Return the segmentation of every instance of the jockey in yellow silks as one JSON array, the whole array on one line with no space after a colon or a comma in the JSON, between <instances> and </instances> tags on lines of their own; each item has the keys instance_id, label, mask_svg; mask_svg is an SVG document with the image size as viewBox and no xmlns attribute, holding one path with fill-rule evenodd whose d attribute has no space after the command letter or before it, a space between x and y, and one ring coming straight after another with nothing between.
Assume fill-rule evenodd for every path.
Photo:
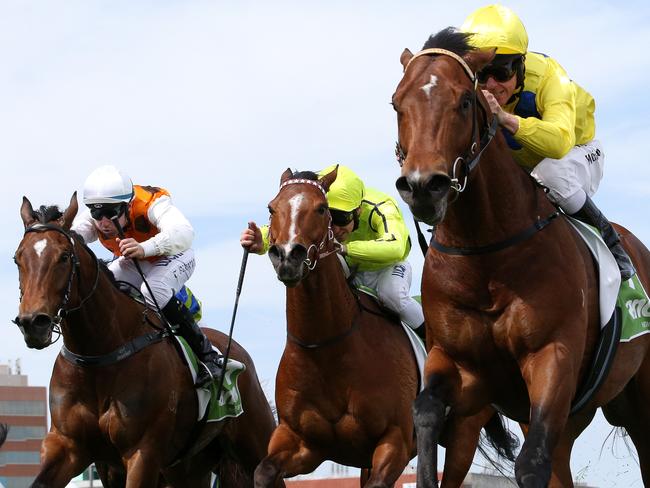
<instances>
[{"instance_id":1,"label":"jockey in yellow silks","mask_svg":"<svg viewBox=\"0 0 650 488\"><path fill-rule=\"evenodd\" d=\"M163 188L134 185L126 174L113 166L107 165L98 168L89 175L84 184L83 199L88 211L79 214L71 227L88 243L98 240L116 257L108 266L116 280L126 282L140 289L147 303L151 306L156 302L169 322L178 326L178 332L188 343L205 367L200 369L196 382L197 386L204 386L221 375L220 356L196 323L191 312L175 295L194 272L195 266L194 252L191 247L194 231L188 220L172 203L169 193ZM136 260L147 281L147 287L135 265ZM119 236L115 222L119 223L124 236Z\"/></svg>"},{"instance_id":2,"label":"jockey in yellow silks","mask_svg":"<svg viewBox=\"0 0 650 488\"><path fill-rule=\"evenodd\" d=\"M340 253L350 267L356 269L355 282L376 290L380 303L400 316L401 320L415 330L420 337L424 337L424 318L421 305L409 295L413 271L407 258L411 248L409 233L396 200L380 191L365 187L364 183L350 168L338 165L337 178L326 193L332 221L332 229L335 237L341 244ZM268 250L268 225L258 229L255 223L251 222L250 227L242 232L240 243L254 252L262 254ZM333 171L336 166L331 166L318 173L321 177Z\"/></svg>"},{"instance_id":3,"label":"jockey in yellow silks","mask_svg":"<svg viewBox=\"0 0 650 488\"><path fill-rule=\"evenodd\" d=\"M528 36L522 22L513 11L501 5L491 5L477 9L463 23L460 30L470 35L469 42L473 47L483 50L496 50L494 59L477 73L479 84L493 112L496 116L516 161L523 167L541 184L549 189L548 197L566 213L598 228L617 261L623 280L629 279L635 271L630 259L620 243L619 235L590 198L597 190L603 175L604 151L599 141L595 139L594 100L590 94L573 81L556 61L546 55L528 51Z\"/></svg>"}]
</instances>

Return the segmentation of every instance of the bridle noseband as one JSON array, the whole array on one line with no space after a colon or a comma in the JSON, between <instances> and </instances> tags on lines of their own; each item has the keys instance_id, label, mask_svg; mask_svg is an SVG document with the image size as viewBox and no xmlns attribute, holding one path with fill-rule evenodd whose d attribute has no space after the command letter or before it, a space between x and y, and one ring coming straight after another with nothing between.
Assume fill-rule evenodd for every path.
<instances>
[{"instance_id":1,"label":"bridle noseband","mask_svg":"<svg viewBox=\"0 0 650 488\"><path fill-rule=\"evenodd\" d=\"M334 236L331 224L332 220L330 215L328 225L325 233L319 244L311 244L307 250L307 256L303 262L309 271L313 271L320 259L328 256L339 251L341 245L335 245L333 249L325 252L321 252L330 242L334 241ZM299 178L294 179L290 179L282 183L279 189L278 194L287 186L295 184L307 184L315 187L319 189L327 201L327 193L323 186L318 181L314 180ZM269 218L269 241L271 238L271 226L272 214ZM315 251L313 260L310 258L310 254Z\"/></svg>"},{"instance_id":2,"label":"bridle noseband","mask_svg":"<svg viewBox=\"0 0 650 488\"><path fill-rule=\"evenodd\" d=\"M438 48L423 49L411 57L404 69L404 74L415 59L421 56L441 54L452 58L458 62L473 84L472 99L473 112L472 119L472 143L462 156L458 156L453 163L451 177L451 189L456 190L456 197L466 189L469 175L478 164L483 153L490 143L496 133L498 125L497 117L493 115L484 132L478 138L478 114L477 110L478 100L477 94L478 90L478 80L475 74L464 59L454 52ZM406 156L398 140L395 152L398 164L402 166ZM480 105L488 120L490 112ZM462 178L458 175L457 171L462 174Z\"/></svg>"},{"instance_id":3,"label":"bridle noseband","mask_svg":"<svg viewBox=\"0 0 650 488\"><path fill-rule=\"evenodd\" d=\"M60 325L62 321L69 313L80 310L87 301L91 298L98 286L100 271L99 261L95 255L88 249L95 262L96 268L96 274L92 288L86 297L82 298L77 306L70 308L66 308L70 300L74 278L76 274L80 285L81 276L80 269L80 262L75 249L75 239L73 236L57 225L37 223L25 229L24 235L33 232L38 232L55 231L64 235L71 244L71 269L61 302L56 314L51 320L52 330L58 334L58 338L50 342L49 346L60 338L61 332ZM18 318L12 321L20 326ZM22 292L20 299L22 302Z\"/></svg>"}]
</instances>

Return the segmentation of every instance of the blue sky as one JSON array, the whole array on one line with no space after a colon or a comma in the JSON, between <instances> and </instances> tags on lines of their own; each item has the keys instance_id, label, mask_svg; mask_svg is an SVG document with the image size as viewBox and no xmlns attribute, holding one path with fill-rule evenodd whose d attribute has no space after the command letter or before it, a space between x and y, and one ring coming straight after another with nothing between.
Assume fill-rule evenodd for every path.
<instances>
[{"instance_id":1,"label":"blue sky","mask_svg":"<svg viewBox=\"0 0 650 488\"><path fill-rule=\"evenodd\" d=\"M405 46L416 52L430 34L450 25L457 25L483 2L384 1L272 2L250 1L11 1L0 3L0 90L2 94L0 159L4 173L5 190L0 195L0 213L4 230L0 243L0 306L7 321L0 350L0 363L19 357L32 385L47 385L57 347L40 352L28 350L10 319L16 315L18 299L17 274L11 258L23 232L18 212L23 194L35 203L67 203L73 190L80 189L87 174L98 165L112 163L127 171L135 182L166 187L195 226L198 268L189 285L204 302L206 323L227 331L241 256L237 237L249 218L264 223L267 203L275 194L280 175L285 168L316 169L337 161L355 168L368 184L395 195L394 182L398 172L393 153L397 125L389 101L402 72L398 59ZM628 226L645 242L650 244L650 223L647 217L650 176L647 153L650 130L647 119L650 103L645 95L650 61L642 46L650 46L650 11L645 2L523 2L509 4L527 25L531 49L553 55L597 100L597 135L606 149L605 177L595 199L607 216ZM272 396L275 371L284 345L284 292L266 257L250 257L234 335L252 354L268 393ZM600 416L577 443L572 466L589 482L603 486L642 486L636 465L620 441L600 447L610 429ZM414 270L421 269L422 259L416 248L411 255Z\"/></svg>"}]
</instances>

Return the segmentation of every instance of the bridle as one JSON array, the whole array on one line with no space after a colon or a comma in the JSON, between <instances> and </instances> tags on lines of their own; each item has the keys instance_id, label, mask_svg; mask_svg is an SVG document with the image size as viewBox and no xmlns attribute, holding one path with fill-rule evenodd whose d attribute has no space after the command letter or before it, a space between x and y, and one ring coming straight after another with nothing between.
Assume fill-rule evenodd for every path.
<instances>
[{"instance_id":1,"label":"bridle","mask_svg":"<svg viewBox=\"0 0 650 488\"><path fill-rule=\"evenodd\" d=\"M458 62L473 84L472 99L473 114L472 119L472 132L471 145L462 156L458 156L453 163L451 177L451 189L456 190L456 197L466 189L469 175L478 164L483 153L495 136L498 125L497 117L493 115L482 134L478 138L478 113L477 108L479 104L477 95L478 89L478 78L463 58L454 52L438 48L429 48L418 52L411 58L404 69L404 74L415 59L424 55L433 55L440 54L450 57ZM398 140L395 152L398 164L402 166L406 156ZM490 112L481 104L481 108L485 114L486 120L490 118ZM463 174L460 178L457 174Z\"/></svg>"},{"instance_id":2,"label":"bridle","mask_svg":"<svg viewBox=\"0 0 650 488\"><path fill-rule=\"evenodd\" d=\"M327 229L323 237L318 244L311 244L307 250L307 256L303 262L309 271L313 271L319 260L337 252L340 250L340 244L335 241L331 224L332 220L330 213ZM281 184L277 195L287 186L297 184L307 184L319 189L325 198L327 198L327 193L323 186L318 181L314 180L299 178L287 180ZM272 241L271 232L272 213L269 218L269 241ZM333 248L327 251L322 252L331 242L335 242ZM312 260L309 256L314 252L314 257Z\"/></svg>"},{"instance_id":3,"label":"bridle","mask_svg":"<svg viewBox=\"0 0 650 488\"><path fill-rule=\"evenodd\" d=\"M59 226L51 224L44 224L38 223L26 228L24 235L33 232L38 232L55 231L64 235L71 244L71 269L61 302L56 314L51 320L52 331L58 335L54 341L50 340L49 346L61 337L61 323L69 313L80 310L96 291L98 285L100 272L100 267L98 258L89 250L89 254L93 257L95 264L96 270L94 282L91 290L85 297L81 299L78 305L67 309L70 300L74 279L77 275L79 290L81 277L80 270L80 262L75 250L75 238ZM20 326L18 318L11 321ZM22 291L19 299L22 301Z\"/></svg>"}]
</instances>

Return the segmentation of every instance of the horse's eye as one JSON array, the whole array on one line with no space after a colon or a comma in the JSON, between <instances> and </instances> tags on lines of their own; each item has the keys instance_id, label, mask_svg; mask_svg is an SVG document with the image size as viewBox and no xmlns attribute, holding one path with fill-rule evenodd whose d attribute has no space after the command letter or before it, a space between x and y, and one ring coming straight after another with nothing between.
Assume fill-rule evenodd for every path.
<instances>
[{"instance_id":1,"label":"horse's eye","mask_svg":"<svg viewBox=\"0 0 650 488\"><path fill-rule=\"evenodd\" d=\"M60 262L65 263L67 263L70 259L70 254L66 252L64 253L62 253L60 257Z\"/></svg>"},{"instance_id":2,"label":"horse's eye","mask_svg":"<svg viewBox=\"0 0 650 488\"><path fill-rule=\"evenodd\" d=\"M464 111L468 111L472 104L472 99L468 96L464 96L462 101L461 104L461 109Z\"/></svg>"},{"instance_id":3,"label":"horse's eye","mask_svg":"<svg viewBox=\"0 0 650 488\"><path fill-rule=\"evenodd\" d=\"M270 206L267 207L270 215L273 215L274 213L274 211L272 207Z\"/></svg>"},{"instance_id":4,"label":"horse's eye","mask_svg":"<svg viewBox=\"0 0 650 488\"><path fill-rule=\"evenodd\" d=\"M320 215L324 215L326 213L327 207L326 205L323 205L319 207L318 210L317 210Z\"/></svg>"}]
</instances>

